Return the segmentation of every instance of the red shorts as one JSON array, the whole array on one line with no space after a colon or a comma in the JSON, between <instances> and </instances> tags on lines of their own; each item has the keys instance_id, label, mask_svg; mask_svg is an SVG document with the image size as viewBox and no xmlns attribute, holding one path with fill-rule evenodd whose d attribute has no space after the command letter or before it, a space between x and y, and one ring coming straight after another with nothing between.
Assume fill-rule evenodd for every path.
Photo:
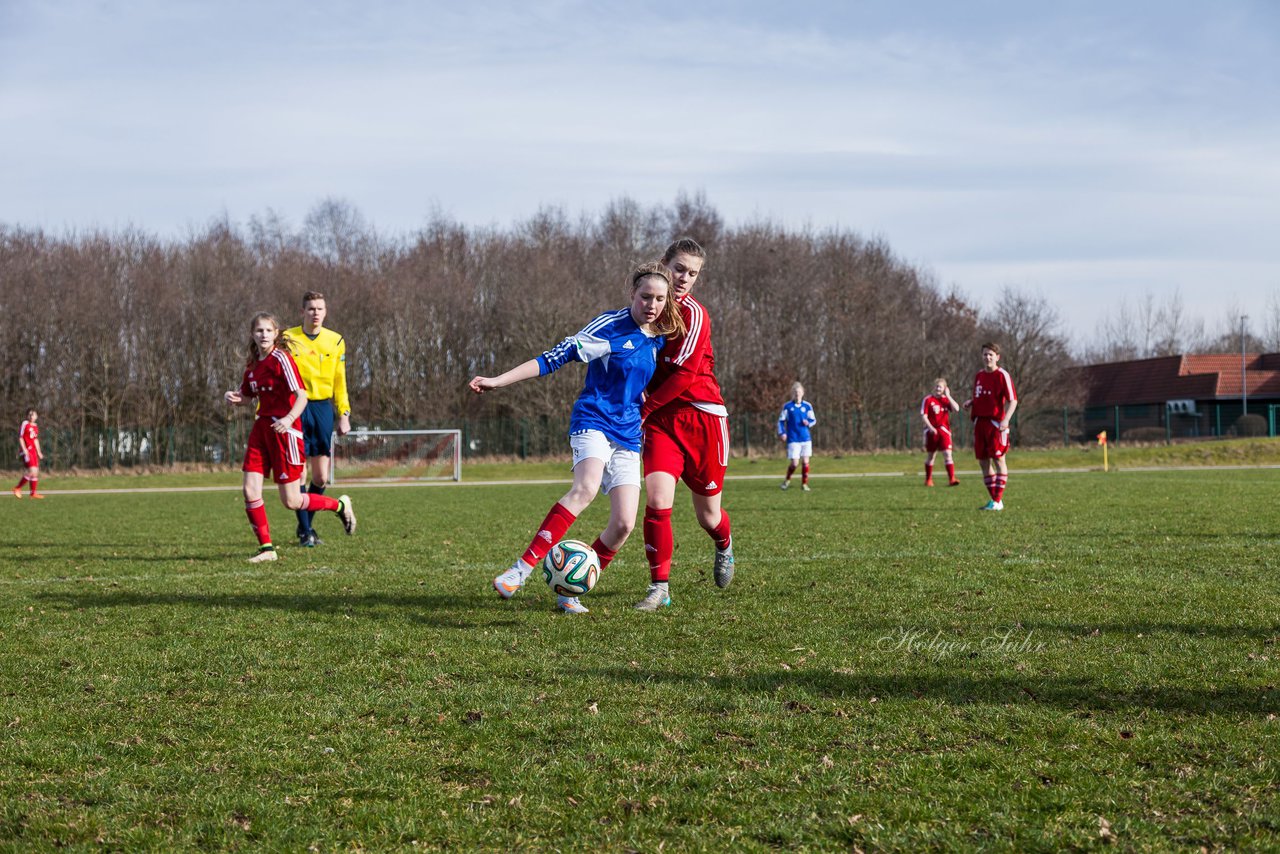
<instances>
[{"instance_id":1,"label":"red shorts","mask_svg":"<svg viewBox=\"0 0 1280 854\"><path fill-rule=\"evenodd\" d=\"M1003 457L1007 452L1009 445L1009 431L999 429L999 422L988 418L980 418L974 422L974 452L977 459L993 459Z\"/></svg>"},{"instance_id":2,"label":"red shorts","mask_svg":"<svg viewBox=\"0 0 1280 854\"><path fill-rule=\"evenodd\" d=\"M272 428L272 421L268 418L258 418L252 428L246 450L242 471L259 473L268 479L274 471L276 483L288 483L298 480L303 476L305 461L303 450L303 439L301 431L293 428L283 433L277 433Z\"/></svg>"},{"instance_id":3,"label":"red shorts","mask_svg":"<svg viewBox=\"0 0 1280 854\"><path fill-rule=\"evenodd\" d=\"M29 447L24 450L24 466L29 468L38 467L39 463L39 457L34 447Z\"/></svg>"},{"instance_id":4,"label":"red shorts","mask_svg":"<svg viewBox=\"0 0 1280 854\"><path fill-rule=\"evenodd\" d=\"M934 453L938 451L948 451L952 449L952 435L948 428L940 427L932 431L924 430L924 445L927 453Z\"/></svg>"},{"instance_id":5,"label":"red shorts","mask_svg":"<svg viewBox=\"0 0 1280 854\"><path fill-rule=\"evenodd\" d=\"M693 493L703 495L715 495L721 492L727 468L729 445L727 417L706 413L691 406L668 406L650 416L645 423L642 457L645 474L663 472L683 480Z\"/></svg>"}]
</instances>

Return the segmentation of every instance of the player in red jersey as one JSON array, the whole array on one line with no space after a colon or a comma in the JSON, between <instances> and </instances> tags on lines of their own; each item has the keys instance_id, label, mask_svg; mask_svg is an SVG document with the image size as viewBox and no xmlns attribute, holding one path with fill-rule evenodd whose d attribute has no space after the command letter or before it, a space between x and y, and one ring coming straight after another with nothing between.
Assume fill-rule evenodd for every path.
<instances>
[{"instance_id":1,"label":"player in red jersey","mask_svg":"<svg viewBox=\"0 0 1280 854\"><path fill-rule=\"evenodd\" d=\"M1017 406L1017 399L1012 380L1008 372L998 366L1000 351L998 344L989 342L982 345L981 354L983 369L975 374L973 396L964 402L963 407L969 411L974 424L974 450L983 470L984 481L992 499L981 509L998 511L1003 509L1003 494L1008 478L1006 455L1009 445L1009 424Z\"/></svg>"},{"instance_id":2,"label":"player in red jersey","mask_svg":"<svg viewBox=\"0 0 1280 854\"><path fill-rule=\"evenodd\" d=\"M960 482L956 479L952 448L952 436L950 428L950 412L960 411L960 405L950 394L946 379L940 377L935 380L933 392L924 398L921 405L921 416L924 424L925 468L925 486L930 487L934 486L932 477L934 462L937 451L943 451L949 486L956 486Z\"/></svg>"},{"instance_id":3,"label":"player in red jersey","mask_svg":"<svg viewBox=\"0 0 1280 854\"><path fill-rule=\"evenodd\" d=\"M652 580L645 598L635 608L651 612L670 604L669 575L674 545L671 517L677 480L681 478L691 491L696 518L715 543L714 579L718 587L728 587L735 573L729 514L720 505L729 452L727 412L714 371L710 319L704 307L689 294L705 264L706 252L695 240L684 238L671 244L661 259L673 275L673 289L688 331L668 339L659 356L659 363L640 414L644 421L643 461L645 474L646 506L642 531Z\"/></svg>"},{"instance_id":4,"label":"player in red jersey","mask_svg":"<svg viewBox=\"0 0 1280 854\"><path fill-rule=\"evenodd\" d=\"M22 498L21 488L28 483L31 498L41 500L44 496L38 492L39 463L44 458L38 437L39 433L37 424L38 412L34 409L28 409L26 420L21 423L18 439L22 459L26 470L24 475L12 491L15 497Z\"/></svg>"},{"instance_id":5,"label":"player in red jersey","mask_svg":"<svg viewBox=\"0 0 1280 854\"><path fill-rule=\"evenodd\" d=\"M305 464L302 434L297 422L307 403L305 387L289 349L289 341L276 318L268 313L257 313L251 323L251 339L245 372L239 389L226 391L224 398L229 405L243 405L257 399L257 412L247 445L243 466L243 492L247 516L259 542L259 549L249 562L275 561L277 555L271 540L267 516L262 496L265 478L274 474L282 503L290 510L333 511L337 513L348 535L354 532L356 521L349 496L343 495L336 499L301 492L300 483Z\"/></svg>"}]
</instances>

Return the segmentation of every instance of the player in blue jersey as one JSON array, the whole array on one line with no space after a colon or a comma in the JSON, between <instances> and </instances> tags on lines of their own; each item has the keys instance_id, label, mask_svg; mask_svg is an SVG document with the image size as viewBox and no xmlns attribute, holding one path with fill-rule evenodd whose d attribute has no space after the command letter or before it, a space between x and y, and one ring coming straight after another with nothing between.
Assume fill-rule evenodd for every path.
<instances>
[{"instance_id":1,"label":"player in blue jersey","mask_svg":"<svg viewBox=\"0 0 1280 854\"><path fill-rule=\"evenodd\" d=\"M792 385L792 399L783 405L777 426L780 440L787 445L788 468L780 489L787 490L798 464L802 471L802 489L806 492L810 491L809 480L812 445L810 428L817 423L816 415L811 404L804 400L804 386L798 381Z\"/></svg>"},{"instance_id":2,"label":"player in blue jersey","mask_svg":"<svg viewBox=\"0 0 1280 854\"><path fill-rule=\"evenodd\" d=\"M684 333L684 324L673 295L670 274L661 262L653 261L638 266L629 275L630 306L603 314L553 348L496 377L474 376L468 386L478 394L551 373L575 360L588 363L585 384L572 409L569 437L573 456L573 486L549 511L522 557L493 581L494 588L503 599L509 599L521 587L552 546L563 538L572 524L602 489L610 498L610 520L593 545L603 568L611 561L635 527L641 484L641 405L646 386L656 370L657 356L667 336ZM588 612L576 597L559 596L557 606L568 614Z\"/></svg>"}]
</instances>

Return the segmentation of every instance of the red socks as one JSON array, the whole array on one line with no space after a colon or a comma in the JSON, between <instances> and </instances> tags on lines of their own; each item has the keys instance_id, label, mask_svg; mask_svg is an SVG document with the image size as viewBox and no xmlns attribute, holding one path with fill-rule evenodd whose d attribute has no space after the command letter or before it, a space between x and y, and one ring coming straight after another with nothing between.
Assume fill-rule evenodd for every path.
<instances>
[{"instance_id":1,"label":"red socks","mask_svg":"<svg viewBox=\"0 0 1280 854\"><path fill-rule=\"evenodd\" d=\"M522 556L522 560L530 567L537 567L551 547L562 539L577 517L563 506L558 501L551 509L541 524L539 530Z\"/></svg>"},{"instance_id":2,"label":"red socks","mask_svg":"<svg viewBox=\"0 0 1280 854\"><path fill-rule=\"evenodd\" d=\"M251 502L245 502L246 514L260 546L271 545L271 540L267 516L263 501L261 499Z\"/></svg>"},{"instance_id":3,"label":"red socks","mask_svg":"<svg viewBox=\"0 0 1280 854\"><path fill-rule=\"evenodd\" d=\"M338 500L334 498L320 494L308 492L301 494L304 502L300 510L305 512L330 511L337 511L339 504Z\"/></svg>"},{"instance_id":4,"label":"red socks","mask_svg":"<svg viewBox=\"0 0 1280 854\"><path fill-rule=\"evenodd\" d=\"M994 474L992 475L984 476L984 482L993 501L1001 502L1004 491L1006 487L1008 478L1007 474Z\"/></svg>"},{"instance_id":5,"label":"red socks","mask_svg":"<svg viewBox=\"0 0 1280 854\"><path fill-rule=\"evenodd\" d=\"M671 523L672 508L656 509L646 507L643 523L643 536L652 582L665 582L669 580L670 565L674 548L674 541Z\"/></svg>"},{"instance_id":6,"label":"red socks","mask_svg":"<svg viewBox=\"0 0 1280 854\"><path fill-rule=\"evenodd\" d=\"M712 538L715 543L716 548L722 550L728 547L731 536L730 518L728 513L722 507L721 512L722 516L718 525L712 529L705 529Z\"/></svg>"},{"instance_id":7,"label":"red socks","mask_svg":"<svg viewBox=\"0 0 1280 854\"><path fill-rule=\"evenodd\" d=\"M592 547L596 552L599 558L600 567L602 570L607 567L616 555L616 550L608 548L598 536L593 543Z\"/></svg>"}]
</instances>

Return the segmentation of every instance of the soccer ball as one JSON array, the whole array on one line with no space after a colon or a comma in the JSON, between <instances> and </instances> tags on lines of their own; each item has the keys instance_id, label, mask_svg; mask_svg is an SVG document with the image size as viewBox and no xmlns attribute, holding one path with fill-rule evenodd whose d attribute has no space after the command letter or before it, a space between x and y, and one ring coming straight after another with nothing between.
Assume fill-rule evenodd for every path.
<instances>
[{"instance_id":1,"label":"soccer ball","mask_svg":"<svg viewBox=\"0 0 1280 854\"><path fill-rule=\"evenodd\" d=\"M601 568L598 555L590 545L576 540L563 540L551 548L543 562L543 578L554 592L562 596L575 597L589 592L594 586L599 576Z\"/></svg>"}]
</instances>

